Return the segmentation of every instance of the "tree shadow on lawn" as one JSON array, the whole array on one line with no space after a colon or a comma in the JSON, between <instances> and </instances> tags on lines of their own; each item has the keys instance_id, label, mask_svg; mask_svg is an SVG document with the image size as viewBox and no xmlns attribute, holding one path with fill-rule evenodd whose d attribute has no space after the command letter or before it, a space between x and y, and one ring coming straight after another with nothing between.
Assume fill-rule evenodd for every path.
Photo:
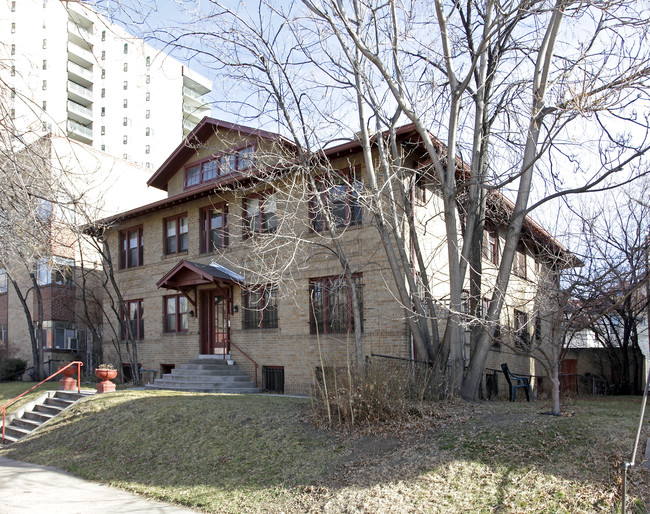
<instances>
[{"instance_id":1,"label":"tree shadow on lawn","mask_svg":"<svg viewBox=\"0 0 650 514\"><path fill-rule=\"evenodd\" d=\"M88 399L25 441L5 449L3 457L56 466L88 479L110 483L159 498L209 510L253 510L272 505L290 510L321 508L349 510L384 510L401 504L403 509L484 508L524 509L545 495L547 505L583 510L600 505L613 495L617 478L612 462L624 455L634 432L636 410L589 403L574 405L573 416L558 418L538 415L549 406L525 404L491 403L455 406L445 417L378 434L368 430L353 434L320 430L311 422L307 400L278 397L127 391ZM648 503L645 490L638 492L634 480L629 494L641 496ZM636 471L639 483L646 476Z\"/></svg>"}]
</instances>

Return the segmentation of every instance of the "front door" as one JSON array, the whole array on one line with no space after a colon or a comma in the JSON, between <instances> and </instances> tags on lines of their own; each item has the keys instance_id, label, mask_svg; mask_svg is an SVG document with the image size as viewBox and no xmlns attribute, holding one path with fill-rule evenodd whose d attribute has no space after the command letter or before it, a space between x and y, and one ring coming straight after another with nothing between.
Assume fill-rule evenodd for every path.
<instances>
[{"instance_id":1,"label":"front door","mask_svg":"<svg viewBox=\"0 0 650 514\"><path fill-rule=\"evenodd\" d=\"M224 355L230 353L230 317L232 298L232 288L224 287L201 292L201 301L200 311L201 319L201 354L219 354Z\"/></svg>"}]
</instances>

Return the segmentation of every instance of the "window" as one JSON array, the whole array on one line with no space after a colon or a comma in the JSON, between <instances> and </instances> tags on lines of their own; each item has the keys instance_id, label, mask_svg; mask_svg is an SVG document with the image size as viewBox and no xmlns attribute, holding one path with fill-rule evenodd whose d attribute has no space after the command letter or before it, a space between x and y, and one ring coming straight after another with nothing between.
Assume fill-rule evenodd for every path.
<instances>
[{"instance_id":1,"label":"window","mask_svg":"<svg viewBox=\"0 0 650 514\"><path fill-rule=\"evenodd\" d=\"M150 119L150 110L146 110L145 114L145 118L148 119Z\"/></svg>"},{"instance_id":2,"label":"window","mask_svg":"<svg viewBox=\"0 0 650 514\"><path fill-rule=\"evenodd\" d=\"M146 154L150 154L150 145L146 145L145 148L145 152Z\"/></svg>"},{"instance_id":3,"label":"window","mask_svg":"<svg viewBox=\"0 0 650 514\"><path fill-rule=\"evenodd\" d=\"M189 312L189 303L186 297L182 295L175 295L173 296L165 296L163 300L164 302L164 332L168 333L179 332L185 332L188 330Z\"/></svg>"},{"instance_id":4,"label":"window","mask_svg":"<svg viewBox=\"0 0 650 514\"><path fill-rule=\"evenodd\" d=\"M15 76L15 65L12 65L11 67L10 74L12 77Z\"/></svg>"},{"instance_id":5,"label":"window","mask_svg":"<svg viewBox=\"0 0 650 514\"><path fill-rule=\"evenodd\" d=\"M151 58L150 56L146 56L146 65L147 67L150 66L151 62Z\"/></svg>"},{"instance_id":6,"label":"window","mask_svg":"<svg viewBox=\"0 0 650 514\"><path fill-rule=\"evenodd\" d=\"M151 132L150 127L146 127L146 131L145 134L146 136L150 136Z\"/></svg>"},{"instance_id":7,"label":"window","mask_svg":"<svg viewBox=\"0 0 650 514\"><path fill-rule=\"evenodd\" d=\"M146 92L145 97L145 101L150 101L150 92Z\"/></svg>"},{"instance_id":8,"label":"window","mask_svg":"<svg viewBox=\"0 0 650 514\"><path fill-rule=\"evenodd\" d=\"M8 333L7 326L7 324L0 325L0 348L5 348L7 347L8 339Z\"/></svg>"},{"instance_id":9,"label":"window","mask_svg":"<svg viewBox=\"0 0 650 514\"><path fill-rule=\"evenodd\" d=\"M15 44L11 44L11 55L15 55L16 46Z\"/></svg>"},{"instance_id":10,"label":"window","mask_svg":"<svg viewBox=\"0 0 650 514\"><path fill-rule=\"evenodd\" d=\"M104 98L105 96L105 88L101 88L101 98Z\"/></svg>"},{"instance_id":11,"label":"window","mask_svg":"<svg viewBox=\"0 0 650 514\"><path fill-rule=\"evenodd\" d=\"M0 294L7 293L8 291L8 277L5 269L0 269Z\"/></svg>"},{"instance_id":12,"label":"window","mask_svg":"<svg viewBox=\"0 0 650 514\"><path fill-rule=\"evenodd\" d=\"M69 322L59 321L51 321L49 320L42 323L41 328L43 347L47 349L55 349L78 350L77 332L74 328L74 324Z\"/></svg>"},{"instance_id":13,"label":"window","mask_svg":"<svg viewBox=\"0 0 650 514\"><path fill-rule=\"evenodd\" d=\"M183 212L183 214L170 218L165 219L164 223L165 251L166 255L187 251L188 247L188 221L187 214Z\"/></svg>"},{"instance_id":14,"label":"window","mask_svg":"<svg viewBox=\"0 0 650 514\"><path fill-rule=\"evenodd\" d=\"M104 79L105 79L106 75L106 71L107 70L103 69L101 71L101 78Z\"/></svg>"},{"instance_id":15,"label":"window","mask_svg":"<svg viewBox=\"0 0 650 514\"><path fill-rule=\"evenodd\" d=\"M128 43L124 43L123 49L123 53L126 54L128 54Z\"/></svg>"},{"instance_id":16,"label":"window","mask_svg":"<svg viewBox=\"0 0 650 514\"><path fill-rule=\"evenodd\" d=\"M231 163L232 155L215 158L198 163L186 168L185 173L185 188L191 187L214 180L218 177L229 174L232 170Z\"/></svg>"},{"instance_id":17,"label":"window","mask_svg":"<svg viewBox=\"0 0 650 514\"><path fill-rule=\"evenodd\" d=\"M329 185L322 182L319 185L319 192L323 205L335 227L343 227L361 224L362 218L362 208L359 196L361 191L361 182L352 177L336 177ZM312 228L317 231L327 230L327 217L324 216L316 198L312 198L310 207L311 215Z\"/></svg>"},{"instance_id":18,"label":"window","mask_svg":"<svg viewBox=\"0 0 650 514\"><path fill-rule=\"evenodd\" d=\"M277 286L270 285L264 286L252 286L242 289L243 321L243 329L254 329L277 328L278 324L277 291Z\"/></svg>"},{"instance_id":19,"label":"window","mask_svg":"<svg viewBox=\"0 0 650 514\"><path fill-rule=\"evenodd\" d=\"M121 311L121 337L123 341L129 339L129 329L134 340L140 340L144 339L143 301L142 298L138 300L133 300L125 301L123 308Z\"/></svg>"},{"instance_id":20,"label":"window","mask_svg":"<svg viewBox=\"0 0 650 514\"><path fill-rule=\"evenodd\" d=\"M514 274L522 278L526 278L527 273L526 266L526 256L525 249L521 245L517 250L515 254L512 270Z\"/></svg>"},{"instance_id":21,"label":"window","mask_svg":"<svg viewBox=\"0 0 650 514\"><path fill-rule=\"evenodd\" d=\"M101 150L104 151L106 150L106 145L104 144L101 145Z\"/></svg>"},{"instance_id":22,"label":"window","mask_svg":"<svg viewBox=\"0 0 650 514\"><path fill-rule=\"evenodd\" d=\"M497 265L499 260L498 243L498 235L496 231L492 228L486 227L484 232L483 251L483 257L493 264Z\"/></svg>"},{"instance_id":23,"label":"window","mask_svg":"<svg viewBox=\"0 0 650 514\"><path fill-rule=\"evenodd\" d=\"M15 22L12 22L11 27L11 32L12 34L16 32L16 26Z\"/></svg>"},{"instance_id":24,"label":"window","mask_svg":"<svg viewBox=\"0 0 650 514\"><path fill-rule=\"evenodd\" d=\"M43 80L42 83L42 89L45 90L47 89L47 80Z\"/></svg>"},{"instance_id":25,"label":"window","mask_svg":"<svg viewBox=\"0 0 650 514\"><path fill-rule=\"evenodd\" d=\"M145 79L146 84L149 84L150 82L150 75L146 75L146 81Z\"/></svg>"},{"instance_id":26,"label":"window","mask_svg":"<svg viewBox=\"0 0 650 514\"><path fill-rule=\"evenodd\" d=\"M128 63L125 62L123 65L123 71L126 72L128 71Z\"/></svg>"},{"instance_id":27,"label":"window","mask_svg":"<svg viewBox=\"0 0 650 514\"><path fill-rule=\"evenodd\" d=\"M201 210L201 235L200 252L205 253L224 248L228 245L227 222L227 207L223 205L212 209L212 207Z\"/></svg>"},{"instance_id":28,"label":"window","mask_svg":"<svg viewBox=\"0 0 650 514\"><path fill-rule=\"evenodd\" d=\"M105 135L105 126L101 126L100 131L101 135Z\"/></svg>"},{"instance_id":29,"label":"window","mask_svg":"<svg viewBox=\"0 0 650 514\"><path fill-rule=\"evenodd\" d=\"M16 4L15 0L11 2L11 12L15 12L16 8Z\"/></svg>"},{"instance_id":30,"label":"window","mask_svg":"<svg viewBox=\"0 0 650 514\"><path fill-rule=\"evenodd\" d=\"M106 51L102 51L101 54L101 59L102 61L106 59Z\"/></svg>"},{"instance_id":31,"label":"window","mask_svg":"<svg viewBox=\"0 0 650 514\"><path fill-rule=\"evenodd\" d=\"M45 39L43 39L42 48L45 49L47 48L47 40Z\"/></svg>"},{"instance_id":32,"label":"window","mask_svg":"<svg viewBox=\"0 0 650 514\"><path fill-rule=\"evenodd\" d=\"M280 366L263 366L262 368L263 388L265 391L283 394L284 392L284 367Z\"/></svg>"},{"instance_id":33,"label":"window","mask_svg":"<svg viewBox=\"0 0 650 514\"><path fill-rule=\"evenodd\" d=\"M128 144L128 137L129 136L125 135L123 137L123 144Z\"/></svg>"},{"instance_id":34,"label":"window","mask_svg":"<svg viewBox=\"0 0 650 514\"><path fill-rule=\"evenodd\" d=\"M124 81L123 84L123 89L126 90L128 89L128 81Z\"/></svg>"},{"instance_id":35,"label":"window","mask_svg":"<svg viewBox=\"0 0 650 514\"><path fill-rule=\"evenodd\" d=\"M123 154L123 158L124 160L128 160L128 154L124 153L126 154Z\"/></svg>"},{"instance_id":36,"label":"window","mask_svg":"<svg viewBox=\"0 0 650 514\"><path fill-rule=\"evenodd\" d=\"M528 350L530 346L530 337L528 331L528 316L525 312L515 309L514 314L515 346L518 350L523 351Z\"/></svg>"},{"instance_id":37,"label":"window","mask_svg":"<svg viewBox=\"0 0 650 514\"><path fill-rule=\"evenodd\" d=\"M45 112L47 109L47 101L44 100L42 104L42 108ZM44 121L44 125L46 126L46 124Z\"/></svg>"},{"instance_id":38,"label":"window","mask_svg":"<svg viewBox=\"0 0 650 514\"><path fill-rule=\"evenodd\" d=\"M123 117L123 126L127 126L128 124L128 119L127 117Z\"/></svg>"},{"instance_id":39,"label":"window","mask_svg":"<svg viewBox=\"0 0 650 514\"><path fill-rule=\"evenodd\" d=\"M340 276L315 279L310 279L309 285L310 305L310 330L311 334L322 333L349 333L354 331L354 315L352 305L352 294L347 285L346 279ZM358 298L359 308L363 313L363 287L361 275L355 275L353 279Z\"/></svg>"},{"instance_id":40,"label":"window","mask_svg":"<svg viewBox=\"0 0 650 514\"><path fill-rule=\"evenodd\" d=\"M277 218L276 213L277 207L275 194L262 194L243 199L244 231L244 239L258 233L272 233L276 231L277 227Z\"/></svg>"},{"instance_id":41,"label":"window","mask_svg":"<svg viewBox=\"0 0 650 514\"><path fill-rule=\"evenodd\" d=\"M51 284L64 285L72 285L73 281L73 276L74 260L69 258L55 256L50 259L40 259L36 264L36 272L37 285L42 286Z\"/></svg>"},{"instance_id":42,"label":"window","mask_svg":"<svg viewBox=\"0 0 650 514\"><path fill-rule=\"evenodd\" d=\"M45 70L47 69L47 60L44 59L42 65L42 69Z\"/></svg>"},{"instance_id":43,"label":"window","mask_svg":"<svg viewBox=\"0 0 650 514\"><path fill-rule=\"evenodd\" d=\"M123 108L128 108L128 101L129 100L125 99L123 101Z\"/></svg>"},{"instance_id":44,"label":"window","mask_svg":"<svg viewBox=\"0 0 650 514\"><path fill-rule=\"evenodd\" d=\"M120 245L119 268L122 269L135 267L143 265L143 230L141 226L120 232Z\"/></svg>"},{"instance_id":45,"label":"window","mask_svg":"<svg viewBox=\"0 0 650 514\"><path fill-rule=\"evenodd\" d=\"M10 113L10 117L13 121L14 120L16 116L15 112L15 108L11 108Z\"/></svg>"},{"instance_id":46,"label":"window","mask_svg":"<svg viewBox=\"0 0 650 514\"><path fill-rule=\"evenodd\" d=\"M105 41L106 39L106 32L104 29L101 33L101 41Z\"/></svg>"}]
</instances>

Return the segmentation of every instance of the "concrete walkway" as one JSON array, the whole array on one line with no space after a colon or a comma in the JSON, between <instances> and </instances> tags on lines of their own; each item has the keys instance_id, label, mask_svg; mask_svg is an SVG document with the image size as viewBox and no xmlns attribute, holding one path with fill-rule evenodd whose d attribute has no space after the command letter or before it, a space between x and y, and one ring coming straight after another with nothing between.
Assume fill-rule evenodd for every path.
<instances>
[{"instance_id":1,"label":"concrete walkway","mask_svg":"<svg viewBox=\"0 0 650 514\"><path fill-rule=\"evenodd\" d=\"M5 514L18 514L40 512L56 514L84 514L91 512L98 514L111 513L152 513L169 514L196 513L196 511L146 499L142 497L110 487L90 482L76 477L54 468L20 462L0 457L0 513Z\"/></svg>"}]
</instances>

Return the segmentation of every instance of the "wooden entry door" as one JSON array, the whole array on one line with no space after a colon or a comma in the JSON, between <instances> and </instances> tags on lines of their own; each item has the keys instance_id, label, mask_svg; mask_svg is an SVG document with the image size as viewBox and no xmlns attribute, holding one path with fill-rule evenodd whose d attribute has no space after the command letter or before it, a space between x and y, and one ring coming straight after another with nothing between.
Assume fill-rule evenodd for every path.
<instances>
[{"instance_id":1,"label":"wooden entry door","mask_svg":"<svg viewBox=\"0 0 650 514\"><path fill-rule=\"evenodd\" d=\"M577 364L577 359L564 359L561 363L560 390L562 394L577 394L578 385Z\"/></svg>"},{"instance_id":2,"label":"wooden entry door","mask_svg":"<svg viewBox=\"0 0 650 514\"><path fill-rule=\"evenodd\" d=\"M201 354L219 354L224 355L230 353L230 316L232 301L232 288L217 288L200 293L200 298Z\"/></svg>"}]
</instances>

